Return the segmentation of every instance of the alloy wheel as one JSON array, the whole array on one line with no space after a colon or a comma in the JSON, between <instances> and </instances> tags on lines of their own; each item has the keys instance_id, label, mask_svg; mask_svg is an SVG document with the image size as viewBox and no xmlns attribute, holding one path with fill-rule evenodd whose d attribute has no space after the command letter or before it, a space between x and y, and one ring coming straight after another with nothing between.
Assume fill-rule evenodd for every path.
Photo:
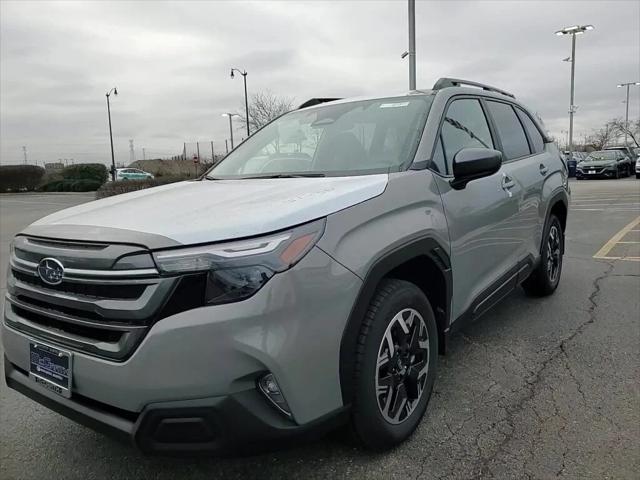
<instances>
[{"instance_id":1,"label":"alloy wheel","mask_svg":"<svg viewBox=\"0 0 640 480\"><path fill-rule=\"evenodd\" d=\"M412 308L402 310L395 315L388 326L381 342L378 352L376 374L376 393L379 410L386 421L393 424L399 424L405 421L416 408L422 396L426 382L429 365L429 334L425 321L418 311Z\"/></svg>"},{"instance_id":2,"label":"alloy wheel","mask_svg":"<svg viewBox=\"0 0 640 480\"><path fill-rule=\"evenodd\" d=\"M557 225L552 225L550 229L547 244L547 274L550 282L554 285L557 280L559 275L561 259L561 237L560 231Z\"/></svg>"}]
</instances>

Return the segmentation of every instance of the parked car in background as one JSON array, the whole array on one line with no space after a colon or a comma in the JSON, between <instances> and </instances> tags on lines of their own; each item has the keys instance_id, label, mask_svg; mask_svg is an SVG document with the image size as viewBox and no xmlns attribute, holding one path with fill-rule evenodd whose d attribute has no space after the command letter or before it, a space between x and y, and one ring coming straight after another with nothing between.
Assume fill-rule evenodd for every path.
<instances>
[{"instance_id":1,"label":"parked car in background","mask_svg":"<svg viewBox=\"0 0 640 480\"><path fill-rule=\"evenodd\" d=\"M636 154L635 169L635 171L636 179L640 179L640 147L634 149L634 153Z\"/></svg>"},{"instance_id":2,"label":"parked car in background","mask_svg":"<svg viewBox=\"0 0 640 480\"><path fill-rule=\"evenodd\" d=\"M638 154L633 147L625 146L613 146L611 147L605 147L604 150L609 151L611 150L620 151L629 158L633 169L633 165L638 157Z\"/></svg>"},{"instance_id":3,"label":"parked car in background","mask_svg":"<svg viewBox=\"0 0 640 480\"><path fill-rule=\"evenodd\" d=\"M129 180L138 180L153 179L154 177L152 174L139 169L131 168L120 168L116 170L116 181Z\"/></svg>"},{"instance_id":4,"label":"parked car in background","mask_svg":"<svg viewBox=\"0 0 640 480\"><path fill-rule=\"evenodd\" d=\"M623 151L616 149L606 150L592 152L582 161L577 164L576 173L576 179L591 178L619 178L629 176L632 171L632 164L629 156Z\"/></svg>"}]
</instances>

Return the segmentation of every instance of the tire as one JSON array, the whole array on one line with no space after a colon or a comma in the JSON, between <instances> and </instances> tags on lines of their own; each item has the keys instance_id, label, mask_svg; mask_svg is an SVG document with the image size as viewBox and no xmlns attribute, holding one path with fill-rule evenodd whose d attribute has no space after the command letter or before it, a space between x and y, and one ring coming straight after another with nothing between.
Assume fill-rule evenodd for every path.
<instances>
[{"instance_id":1,"label":"tire","mask_svg":"<svg viewBox=\"0 0 640 480\"><path fill-rule=\"evenodd\" d=\"M564 235L561 224L558 218L552 214L549 218L548 224L545 230L543 238L543 245L540 262L536 268L532 273L522 284L523 288L528 295L535 296L544 296L551 295L556 289L559 283L561 275L564 249Z\"/></svg>"},{"instance_id":2,"label":"tire","mask_svg":"<svg viewBox=\"0 0 640 480\"><path fill-rule=\"evenodd\" d=\"M360 330L357 344L354 381L355 389L351 418L351 430L356 440L367 449L380 451L391 448L408 438L416 429L424 414L431 395L436 374L438 355L437 349L438 333L433 311L424 293L415 285L406 281L394 279L386 279L381 282L368 308ZM403 324L409 333L404 333Z\"/></svg>"},{"instance_id":3,"label":"tire","mask_svg":"<svg viewBox=\"0 0 640 480\"><path fill-rule=\"evenodd\" d=\"M640 173L636 173L635 175L636 179L640 179Z\"/></svg>"}]
</instances>

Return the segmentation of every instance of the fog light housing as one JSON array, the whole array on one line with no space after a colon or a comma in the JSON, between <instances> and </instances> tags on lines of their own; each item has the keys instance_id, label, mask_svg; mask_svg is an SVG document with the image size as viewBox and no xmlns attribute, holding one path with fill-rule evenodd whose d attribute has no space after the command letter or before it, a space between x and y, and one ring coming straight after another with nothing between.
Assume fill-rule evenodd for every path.
<instances>
[{"instance_id":1,"label":"fog light housing","mask_svg":"<svg viewBox=\"0 0 640 480\"><path fill-rule=\"evenodd\" d=\"M258 381L258 387L264 396L283 414L290 419L292 416L290 409L273 374L269 373L262 376Z\"/></svg>"}]
</instances>

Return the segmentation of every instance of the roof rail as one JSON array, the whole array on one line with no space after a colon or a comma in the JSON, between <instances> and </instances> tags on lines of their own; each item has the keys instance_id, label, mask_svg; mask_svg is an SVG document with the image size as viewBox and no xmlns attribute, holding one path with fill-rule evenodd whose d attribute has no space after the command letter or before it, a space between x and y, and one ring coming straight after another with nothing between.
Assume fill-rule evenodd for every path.
<instances>
[{"instance_id":1,"label":"roof rail","mask_svg":"<svg viewBox=\"0 0 640 480\"><path fill-rule=\"evenodd\" d=\"M449 87L456 87L465 85L470 86L478 87L484 90L499 93L510 97L515 99L515 95L500 89L491 86L476 82L459 79L451 78L440 78L433 86L432 90L438 90Z\"/></svg>"},{"instance_id":2,"label":"roof rail","mask_svg":"<svg viewBox=\"0 0 640 480\"><path fill-rule=\"evenodd\" d=\"M337 100L341 100L341 98L313 98L308 100L299 106L298 109L300 109L320 104Z\"/></svg>"}]
</instances>

